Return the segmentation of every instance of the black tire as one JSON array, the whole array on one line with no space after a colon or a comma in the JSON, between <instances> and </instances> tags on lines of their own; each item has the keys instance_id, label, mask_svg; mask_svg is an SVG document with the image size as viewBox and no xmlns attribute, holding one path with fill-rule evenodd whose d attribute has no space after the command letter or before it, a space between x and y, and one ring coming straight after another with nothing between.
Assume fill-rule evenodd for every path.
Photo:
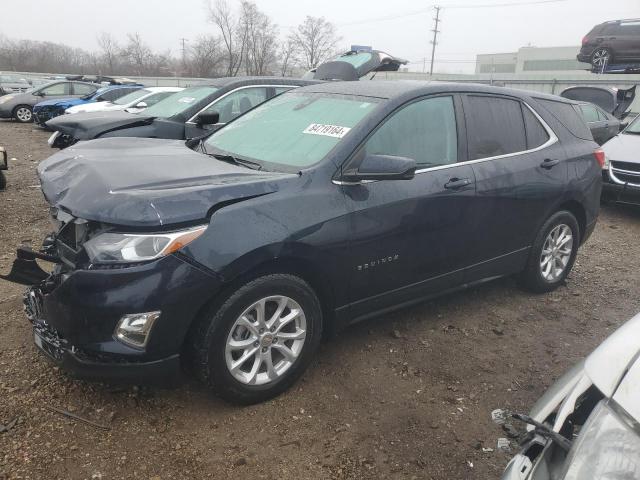
<instances>
[{"instance_id":1,"label":"black tire","mask_svg":"<svg viewBox=\"0 0 640 480\"><path fill-rule=\"evenodd\" d=\"M563 210L555 213L544 223L537 235L531 249L525 270L519 275L519 283L523 289L536 293L542 293L549 292L554 290L563 283L570 272L574 264L580 242L580 229L577 221L574 215L570 211ZM571 230L573 241L572 249L569 260L560 275L552 281L548 280L543 277L541 262L542 251L546 240L549 235L554 229L562 224L568 226Z\"/></svg>"},{"instance_id":2,"label":"black tire","mask_svg":"<svg viewBox=\"0 0 640 480\"><path fill-rule=\"evenodd\" d=\"M246 405L266 401L284 392L302 375L311 361L320 343L322 332L322 311L319 300L309 285L299 277L286 274L271 274L254 279L230 294L222 304L218 302L210 307L199 320L190 338L190 349L191 365L199 379L211 388L218 395L229 402ZM306 338L297 358L285 372L278 378L262 385L248 385L236 379L228 369L225 358L225 349L228 336L239 316L254 303L261 299L276 295L286 296L297 302L302 309L306 319Z\"/></svg>"},{"instance_id":3,"label":"black tire","mask_svg":"<svg viewBox=\"0 0 640 480\"><path fill-rule=\"evenodd\" d=\"M599 47L594 50L591 56L591 64L594 69L598 69L604 67L598 60L602 58L602 54L606 56L606 64L610 66L613 62L613 53L610 48L604 47Z\"/></svg>"},{"instance_id":4,"label":"black tire","mask_svg":"<svg viewBox=\"0 0 640 480\"><path fill-rule=\"evenodd\" d=\"M15 120L21 123L29 123L33 122L33 111L31 106L25 105L20 105L15 108L13 112L13 116Z\"/></svg>"},{"instance_id":5,"label":"black tire","mask_svg":"<svg viewBox=\"0 0 640 480\"><path fill-rule=\"evenodd\" d=\"M0 171L0 191L2 191L6 189L6 183L7 185L6 177L3 171Z\"/></svg>"}]
</instances>

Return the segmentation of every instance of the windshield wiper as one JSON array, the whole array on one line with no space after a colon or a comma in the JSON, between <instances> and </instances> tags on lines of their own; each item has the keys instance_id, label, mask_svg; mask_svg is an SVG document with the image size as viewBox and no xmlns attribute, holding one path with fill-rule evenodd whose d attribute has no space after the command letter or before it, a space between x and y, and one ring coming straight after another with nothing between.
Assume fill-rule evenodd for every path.
<instances>
[{"instance_id":1,"label":"windshield wiper","mask_svg":"<svg viewBox=\"0 0 640 480\"><path fill-rule=\"evenodd\" d=\"M214 158L225 162L234 164L242 166L256 170L262 170L262 164L245 159L234 156L229 154L215 153L208 153L205 147L204 141L201 141L200 145L201 151L205 154Z\"/></svg>"}]
</instances>

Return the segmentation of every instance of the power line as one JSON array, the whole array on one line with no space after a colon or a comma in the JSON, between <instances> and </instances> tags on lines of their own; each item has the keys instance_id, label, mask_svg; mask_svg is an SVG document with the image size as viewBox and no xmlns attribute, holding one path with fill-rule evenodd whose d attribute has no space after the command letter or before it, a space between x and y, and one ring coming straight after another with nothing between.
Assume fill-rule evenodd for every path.
<instances>
[{"instance_id":1,"label":"power line","mask_svg":"<svg viewBox=\"0 0 640 480\"><path fill-rule=\"evenodd\" d=\"M527 1L512 3L503 3L475 4L440 4L440 9L462 9L485 8L508 7L513 7L533 5L555 3L560 3L570 1L568 0L529 0ZM377 17L349 22L338 23L335 25L339 27L346 26L359 25L393 20L430 13L435 5L431 5L429 8L411 11L395 15L382 17Z\"/></svg>"}]
</instances>

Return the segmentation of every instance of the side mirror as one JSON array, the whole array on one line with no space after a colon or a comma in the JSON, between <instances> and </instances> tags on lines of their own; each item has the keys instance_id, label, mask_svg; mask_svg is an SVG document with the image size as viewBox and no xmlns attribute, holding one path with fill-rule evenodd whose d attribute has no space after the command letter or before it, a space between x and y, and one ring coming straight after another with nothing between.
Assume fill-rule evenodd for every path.
<instances>
[{"instance_id":1,"label":"side mirror","mask_svg":"<svg viewBox=\"0 0 640 480\"><path fill-rule=\"evenodd\" d=\"M148 104L146 102L142 101L138 103L133 107L135 108L144 109L148 107Z\"/></svg>"},{"instance_id":2,"label":"side mirror","mask_svg":"<svg viewBox=\"0 0 640 480\"><path fill-rule=\"evenodd\" d=\"M37 96L44 97L45 95L44 91L37 91L39 92L34 92L34 95Z\"/></svg>"},{"instance_id":3,"label":"side mirror","mask_svg":"<svg viewBox=\"0 0 640 480\"><path fill-rule=\"evenodd\" d=\"M208 125L214 125L219 123L219 114L216 110L211 112L204 112L200 114L195 118L195 122L197 126Z\"/></svg>"},{"instance_id":4,"label":"side mirror","mask_svg":"<svg viewBox=\"0 0 640 480\"><path fill-rule=\"evenodd\" d=\"M345 171L342 176L342 180L349 182L359 182L365 180L409 180L414 178L417 166L415 160L404 157L385 155L370 154L365 156L358 169Z\"/></svg>"}]
</instances>

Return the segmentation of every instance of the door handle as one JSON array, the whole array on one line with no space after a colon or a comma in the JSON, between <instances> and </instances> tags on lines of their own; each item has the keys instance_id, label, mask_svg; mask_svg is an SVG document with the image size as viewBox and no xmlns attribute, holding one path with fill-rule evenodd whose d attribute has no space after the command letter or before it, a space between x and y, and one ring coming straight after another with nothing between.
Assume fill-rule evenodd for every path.
<instances>
[{"instance_id":1,"label":"door handle","mask_svg":"<svg viewBox=\"0 0 640 480\"><path fill-rule=\"evenodd\" d=\"M445 189L456 190L462 188L471 184L471 182L469 178L460 178L454 177L449 180L444 186Z\"/></svg>"},{"instance_id":2,"label":"door handle","mask_svg":"<svg viewBox=\"0 0 640 480\"><path fill-rule=\"evenodd\" d=\"M540 165L540 167L546 169L550 169L554 166L559 164L561 160L555 159L545 159Z\"/></svg>"}]
</instances>

